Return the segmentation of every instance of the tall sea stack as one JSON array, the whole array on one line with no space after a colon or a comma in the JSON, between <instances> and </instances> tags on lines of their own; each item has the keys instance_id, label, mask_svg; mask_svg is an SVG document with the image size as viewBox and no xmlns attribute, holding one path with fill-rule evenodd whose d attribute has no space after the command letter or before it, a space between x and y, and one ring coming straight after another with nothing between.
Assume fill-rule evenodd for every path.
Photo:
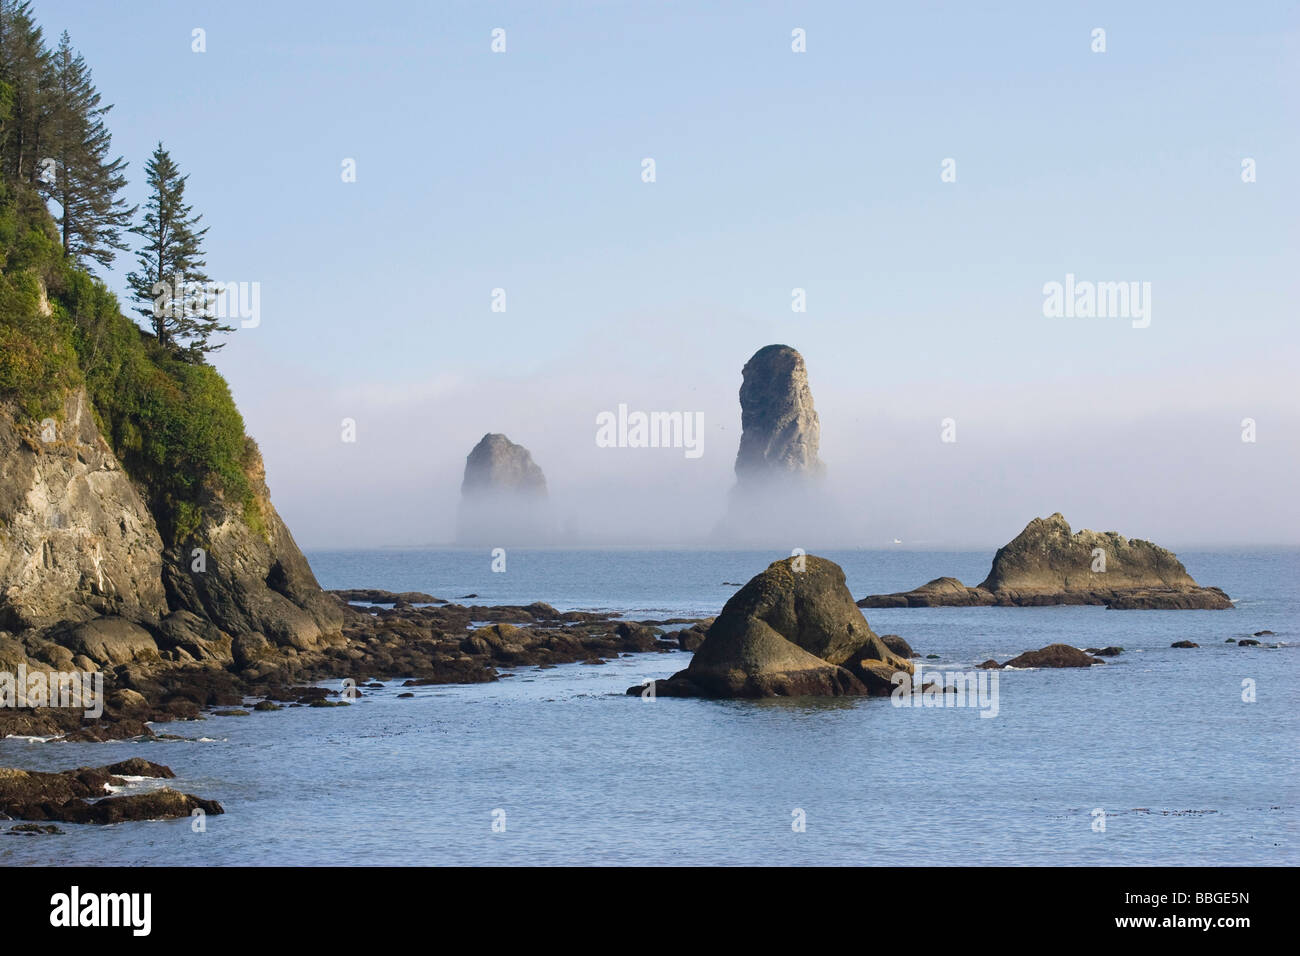
<instances>
[{"instance_id":1,"label":"tall sea stack","mask_svg":"<svg viewBox=\"0 0 1300 956\"><path fill-rule=\"evenodd\" d=\"M797 480L821 474L824 467L818 457L820 425L809 385L805 362L799 352L787 345L770 345L759 350L743 367L740 393L742 433L735 466L739 489L793 478Z\"/></svg>"},{"instance_id":2,"label":"tall sea stack","mask_svg":"<svg viewBox=\"0 0 1300 956\"><path fill-rule=\"evenodd\" d=\"M821 478L825 468L819 457L820 423L813 401L804 358L788 345L769 345L756 352L743 367L739 394L742 430L735 466L736 483L731 492L727 514L717 529L717 536L727 543L779 548L784 551L822 541L834 531L834 523L827 519L828 507Z\"/></svg>"}]
</instances>

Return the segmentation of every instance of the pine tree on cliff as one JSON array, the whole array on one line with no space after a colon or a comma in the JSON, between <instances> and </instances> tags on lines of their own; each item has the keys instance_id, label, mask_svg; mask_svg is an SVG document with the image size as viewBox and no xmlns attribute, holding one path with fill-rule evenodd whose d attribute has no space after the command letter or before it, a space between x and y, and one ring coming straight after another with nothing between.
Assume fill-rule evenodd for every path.
<instances>
[{"instance_id":1,"label":"pine tree on cliff","mask_svg":"<svg viewBox=\"0 0 1300 956\"><path fill-rule=\"evenodd\" d=\"M126 277L134 298L142 304L135 310L143 316L160 344L172 347L190 360L199 361L203 354L223 347L209 342L213 334L234 331L215 317L216 298L210 291L201 242L208 228L199 228L202 215L192 214L192 207L184 202L186 179L160 142L145 167L149 193L142 222L130 230L145 241L137 253L138 270Z\"/></svg>"},{"instance_id":2,"label":"pine tree on cliff","mask_svg":"<svg viewBox=\"0 0 1300 956\"><path fill-rule=\"evenodd\" d=\"M112 105L102 105L85 60L73 50L66 30L50 60L47 85L51 110L49 128L50 155L56 161L50 175L39 177L44 192L61 206L58 221L64 253L81 266L92 260L109 267L118 250L127 250L121 232L129 227L135 208L128 208L119 194L126 184L124 158L110 159L111 137L102 119Z\"/></svg>"},{"instance_id":3,"label":"pine tree on cliff","mask_svg":"<svg viewBox=\"0 0 1300 956\"><path fill-rule=\"evenodd\" d=\"M0 83L4 86L5 110L0 131L0 160L5 178L33 185L48 167L41 164L42 139L49 117L48 93L42 84L49 68L49 56L40 27L35 24L28 0L0 0Z\"/></svg>"}]
</instances>

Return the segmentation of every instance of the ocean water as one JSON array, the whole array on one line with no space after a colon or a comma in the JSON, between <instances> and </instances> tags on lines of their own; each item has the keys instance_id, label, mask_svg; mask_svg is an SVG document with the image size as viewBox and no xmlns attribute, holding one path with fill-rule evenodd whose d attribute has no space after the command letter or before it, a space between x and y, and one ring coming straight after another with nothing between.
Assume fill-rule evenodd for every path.
<instances>
[{"instance_id":1,"label":"ocean water","mask_svg":"<svg viewBox=\"0 0 1300 956\"><path fill-rule=\"evenodd\" d=\"M192 740L87 744L0 740L0 765L44 769L106 764L135 754L173 767L180 789L223 802L227 812L196 833L188 821L69 827L63 836L0 836L0 864L882 864L1299 864L1300 552L1181 553L1192 576L1237 598L1235 611L1109 611L1098 607L868 610L874 631L901 634L934 667L960 669L1060 641L1082 647L1121 645L1126 653L1090 670L999 671L997 716L981 717L979 708L898 708L888 699L731 701L647 700L623 694L628 686L684 668L688 653L647 654L544 671L522 667L494 685L422 687L404 701L397 680L344 708L306 708L157 726ZM614 609L635 619L716 614L736 587L782 554L753 552L509 551L506 573L493 573L488 551L319 552L308 554L323 586L424 590L446 599L477 592L476 604L547 601L561 609ZM977 584L991 553L823 552L844 567L853 596L905 589L946 573ZM1242 648L1224 641L1264 629L1280 647ZM1198 649L1170 649L1181 638L1198 642ZM1243 701L1244 681L1253 685L1255 702Z\"/></svg>"}]
</instances>

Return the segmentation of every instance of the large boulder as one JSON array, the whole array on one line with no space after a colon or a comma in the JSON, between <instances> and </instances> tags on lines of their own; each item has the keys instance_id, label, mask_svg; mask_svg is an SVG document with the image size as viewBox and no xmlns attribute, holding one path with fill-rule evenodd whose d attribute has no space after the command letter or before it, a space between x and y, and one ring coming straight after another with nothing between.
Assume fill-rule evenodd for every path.
<instances>
[{"instance_id":1,"label":"large boulder","mask_svg":"<svg viewBox=\"0 0 1300 956\"><path fill-rule=\"evenodd\" d=\"M889 677L898 671L914 672L911 662L894 653L873 632L853 602L841 568L829 560L810 555L777 561L751 580L727 602L686 669L655 685L655 693L663 696L746 697L888 693L892 686ZM643 686L629 688L629 693L642 693Z\"/></svg>"},{"instance_id":2,"label":"large boulder","mask_svg":"<svg viewBox=\"0 0 1300 956\"><path fill-rule=\"evenodd\" d=\"M158 646L153 636L140 626L122 618L102 617L71 626L66 630L56 630L51 637L74 654L83 654L100 667L109 667L136 662L156 662L160 659Z\"/></svg>"},{"instance_id":3,"label":"large boulder","mask_svg":"<svg viewBox=\"0 0 1300 956\"><path fill-rule=\"evenodd\" d=\"M1219 587L1199 587L1173 553L1146 540L1124 538L1115 532L1096 532L1085 529L1074 533L1060 512L1047 517L1033 519L1017 537L997 551L986 579L973 589L950 577L936 579L911 591L865 597L858 602L859 607L1036 606L1071 604L1105 605L1113 609L1231 609L1232 601Z\"/></svg>"},{"instance_id":4,"label":"large boulder","mask_svg":"<svg viewBox=\"0 0 1300 956\"><path fill-rule=\"evenodd\" d=\"M189 611L179 610L163 619L159 628L159 646L167 649L184 651L186 655L198 661L212 661L224 665L232 662L232 638L223 632L213 623Z\"/></svg>"}]
</instances>

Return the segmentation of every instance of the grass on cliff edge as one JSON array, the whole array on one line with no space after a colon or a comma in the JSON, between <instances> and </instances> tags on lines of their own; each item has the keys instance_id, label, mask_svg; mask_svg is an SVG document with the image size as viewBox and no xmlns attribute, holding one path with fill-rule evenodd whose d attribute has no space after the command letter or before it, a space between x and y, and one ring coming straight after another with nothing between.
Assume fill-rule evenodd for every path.
<instances>
[{"instance_id":1,"label":"grass on cliff edge","mask_svg":"<svg viewBox=\"0 0 1300 956\"><path fill-rule=\"evenodd\" d=\"M68 391L85 385L101 430L130 476L142 487L166 545L184 542L203 524L204 504L215 491L227 501L242 503L246 523L263 536L266 529L246 472L257 449L244 433L244 423L223 378L212 366L180 360L121 313L119 302L103 283L65 261L52 221L39 196L0 183L0 400L12 401L36 428L44 417L60 418Z\"/></svg>"}]
</instances>

